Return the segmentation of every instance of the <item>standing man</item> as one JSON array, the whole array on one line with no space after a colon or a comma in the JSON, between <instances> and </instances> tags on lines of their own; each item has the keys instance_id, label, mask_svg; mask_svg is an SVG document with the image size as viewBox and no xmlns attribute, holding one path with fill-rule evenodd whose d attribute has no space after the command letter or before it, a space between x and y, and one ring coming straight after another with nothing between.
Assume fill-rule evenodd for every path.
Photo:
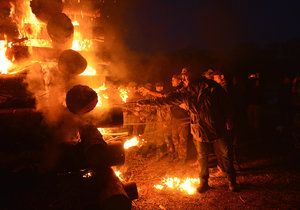
<instances>
[{"instance_id":1,"label":"standing man","mask_svg":"<svg viewBox=\"0 0 300 210\"><path fill-rule=\"evenodd\" d=\"M190 121L188 112L179 106L177 105L173 105L172 107L171 105L172 121L172 138L174 145L175 149L176 157L180 162L184 163L187 161L188 155L188 144L190 129ZM179 92L183 91L183 86L180 74L176 74L172 76L172 80L171 80L173 91L171 92Z\"/></svg>"},{"instance_id":2,"label":"standing man","mask_svg":"<svg viewBox=\"0 0 300 210\"><path fill-rule=\"evenodd\" d=\"M229 189L231 191L237 191L236 177L235 170L233 166L233 162L232 153L231 154L229 143L226 139L226 123L229 117L229 108L227 104L227 97L223 88L214 81L202 77L196 82L191 83L188 73L182 72L183 84L185 88L184 91L175 93L163 98L152 100L148 100L140 101L140 104L170 104L179 105L184 103L191 119L191 130L198 155L200 186L197 188L198 192L203 193L209 189L208 180L209 176L208 163L209 148L213 147L218 160L218 163L227 176Z\"/></svg>"}]
</instances>

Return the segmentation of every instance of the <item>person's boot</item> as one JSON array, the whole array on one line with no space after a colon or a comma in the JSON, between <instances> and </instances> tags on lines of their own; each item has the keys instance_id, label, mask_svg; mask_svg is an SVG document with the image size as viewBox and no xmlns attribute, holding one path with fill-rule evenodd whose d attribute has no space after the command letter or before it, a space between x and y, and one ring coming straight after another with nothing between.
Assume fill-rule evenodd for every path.
<instances>
[{"instance_id":1,"label":"person's boot","mask_svg":"<svg viewBox=\"0 0 300 210\"><path fill-rule=\"evenodd\" d=\"M197 190L199 193L203 193L210 189L209 185L208 184L208 180L204 179L200 179L200 183L198 187L197 186Z\"/></svg>"}]
</instances>

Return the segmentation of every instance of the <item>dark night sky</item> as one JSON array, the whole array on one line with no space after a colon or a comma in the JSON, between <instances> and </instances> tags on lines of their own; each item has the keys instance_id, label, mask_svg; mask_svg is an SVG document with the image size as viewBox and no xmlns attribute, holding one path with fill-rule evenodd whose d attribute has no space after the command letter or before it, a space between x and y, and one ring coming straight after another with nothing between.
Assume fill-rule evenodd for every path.
<instances>
[{"instance_id":1,"label":"dark night sky","mask_svg":"<svg viewBox=\"0 0 300 210\"><path fill-rule=\"evenodd\" d=\"M202 49L226 49L243 42L253 42L264 43L278 41L285 41L292 38L300 38L300 29L299 25L300 17L300 1L294 0L228 0L224 1L218 0L213 1L209 0L133 0L131 1L120 1L120 7L122 7L122 11L118 11L121 29L121 35L129 48L140 51L150 51L173 50L190 47Z\"/></svg>"}]
</instances>

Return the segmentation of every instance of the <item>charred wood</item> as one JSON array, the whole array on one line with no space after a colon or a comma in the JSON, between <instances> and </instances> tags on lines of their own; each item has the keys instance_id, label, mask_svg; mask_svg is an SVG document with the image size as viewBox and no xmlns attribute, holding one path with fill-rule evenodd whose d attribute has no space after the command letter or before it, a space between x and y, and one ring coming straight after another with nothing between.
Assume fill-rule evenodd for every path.
<instances>
[{"instance_id":1,"label":"charred wood","mask_svg":"<svg viewBox=\"0 0 300 210\"><path fill-rule=\"evenodd\" d=\"M32 12L33 12L38 19L42 21L47 23L51 18L51 17L57 13L61 13L63 9L63 5L62 0L53 0L49 1L39 0L31 0L30 4Z\"/></svg>"},{"instance_id":2,"label":"charred wood","mask_svg":"<svg viewBox=\"0 0 300 210\"><path fill-rule=\"evenodd\" d=\"M98 101L97 93L92 89L87 86L81 85L77 85L73 87L67 92L66 99L66 103L69 110L71 112L75 114L84 114L89 112L94 109Z\"/></svg>"},{"instance_id":3,"label":"charred wood","mask_svg":"<svg viewBox=\"0 0 300 210\"><path fill-rule=\"evenodd\" d=\"M66 74L76 75L81 73L85 70L87 66L87 62L85 58L79 53L73 50L71 50L70 49L62 52L59 57L58 64L59 70Z\"/></svg>"},{"instance_id":4,"label":"charred wood","mask_svg":"<svg viewBox=\"0 0 300 210\"><path fill-rule=\"evenodd\" d=\"M124 189L131 200L134 200L138 198L138 193L137 186L135 182L128 182L130 183L125 183L124 185Z\"/></svg>"},{"instance_id":5,"label":"charred wood","mask_svg":"<svg viewBox=\"0 0 300 210\"><path fill-rule=\"evenodd\" d=\"M123 124L123 109L118 107L115 107L108 110L100 111L96 110L88 114L86 117L88 121L93 122L93 124L97 127L105 128L109 127L113 127L122 126Z\"/></svg>"},{"instance_id":6,"label":"charred wood","mask_svg":"<svg viewBox=\"0 0 300 210\"><path fill-rule=\"evenodd\" d=\"M26 70L22 73L9 75L0 75L0 108L6 109L7 108L31 108L35 107L35 100L31 93L30 94L27 90L27 85L25 82L26 74Z\"/></svg>"},{"instance_id":7,"label":"charred wood","mask_svg":"<svg viewBox=\"0 0 300 210\"><path fill-rule=\"evenodd\" d=\"M109 169L106 173L105 175L101 174L101 179L105 178L104 179L103 184L101 187L102 191L101 189L99 196L100 205L101 209L105 209L106 210L111 209L111 210L115 209L122 210L127 210L131 209L132 206L131 201L126 192L122 183L119 179L114 173L112 169Z\"/></svg>"},{"instance_id":8,"label":"charred wood","mask_svg":"<svg viewBox=\"0 0 300 210\"><path fill-rule=\"evenodd\" d=\"M61 49L70 49L72 45L74 31L74 27L71 20L66 14L62 13L58 13L52 16L47 24L47 31L52 41L52 44L54 48Z\"/></svg>"}]
</instances>

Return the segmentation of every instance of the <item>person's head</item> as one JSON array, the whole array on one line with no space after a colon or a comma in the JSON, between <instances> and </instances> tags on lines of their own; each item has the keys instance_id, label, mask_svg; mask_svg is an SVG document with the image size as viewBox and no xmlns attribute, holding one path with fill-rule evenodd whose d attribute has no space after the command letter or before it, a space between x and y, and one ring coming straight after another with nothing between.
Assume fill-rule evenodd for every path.
<instances>
[{"instance_id":1,"label":"person's head","mask_svg":"<svg viewBox=\"0 0 300 210\"><path fill-rule=\"evenodd\" d=\"M155 84L155 90L158 92L162 92L164 88L163 84L159 82Z\"/></svg>"},{"instance_id":2,"label":"person's head","mask_svg":"<svg viewBox=\"0 0 300 210\"><path fill-rule=\"evenodd\" d=\"M171 84L172 82L172 87L178 87L181 83L182 82L181 75L175 74L172 76Z\"/></svg>"},{"instance_id":3,"label":"person's head","mask_svg":"<svg viewBox=\"0 0 300 210\"><path fill-rule=\"evenodd\" d=\"M190 82L190 78L189 71L187 68L183 68L181 72L181 79L183 83L184 88L185 87L188 87Z\"/></svg>"},{"instance_id":4,"label":"person's head","mask_svg":"<svg viewBox=\"0 0 300 210\"><path fill-rule=\"evenodd\" d=\"M213 81L214 77L214 70L213 69L209 69L203 72L203 76L207 78L208 79L212 79Z\"/></svg>"}]
</instances>

